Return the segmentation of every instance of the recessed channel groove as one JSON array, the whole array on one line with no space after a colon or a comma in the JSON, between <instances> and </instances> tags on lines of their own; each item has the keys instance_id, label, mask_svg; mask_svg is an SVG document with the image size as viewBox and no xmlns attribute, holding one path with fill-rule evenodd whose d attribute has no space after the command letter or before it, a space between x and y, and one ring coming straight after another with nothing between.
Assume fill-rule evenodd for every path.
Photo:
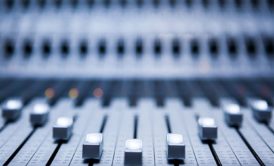
<instances>
[{"instance_id":1,"label":"recessed channel groove","mask_svg":"<svg viewBox=\"0 0 274 166\"><path fill-rule=\"evenodd\" d=\"M136 139L137 138L138 130L138 117L136 114L134 117L134 129L133 138Z\"/></svg>"},{"instance_id":2,"label":"recessed channel groove","mask_svg":"<svg viewBox=\"0 0 274 166\"><path fill-rule=\"evenodd\" d=\"M0 127L0 132L1 132L6 128L9 123L10 122L6 122L3 124L4 125Z\"/></svg>"},{"instance_id":3,"label":"recessed channel groove","mask_svg":"<svg viewBox=\"0 0 274 166\"><path fill-rule=\"evenodd\" d=\"M208 142L208 145L213 156L215 161L218 166L222 166L221 162L213 146L213 143L212 142Z\"/></svg>"},{"instance_id":4,"label":"recessed channel groove","mask_svg":"<svg viewBox=\"0 0 274 166\"><path fill-rule=\"evenodd\" d=\"M267 124L265 124L265 125L272 134L274 135L274 129L272 128Z\"/></svg>"},{"instance_id":5,"label":"recessed channel groove","mask_svg":"<svg viewBox=\"0 0 274 166\"><path fill-rule=\"evenodd\" d=\"M265 165L258 155L249 143L245 138L239 129L236 128L235 130L236 130L238 134L241 138L250 151L256 159L261 166L265 166Z\"/></svg>"},{"instance_id":6,"label":"recessed channel groove","mask_svg":"<svg viewBox=\"0 0 274 166\"><path fill-rule=\"evenodd\" d=\"M172 132L170 122L169 116L167 115L165 115L165 121L167 129L167 132L170 133Z\"/></svg>"},{"instance_id":7,"label":"recessed channel groove","mask_svg":"<svg viewBox=\"0 0 274 166\"><path fill-rule=\"evenodd\" d=\"M101 123L100 131L98 132L103 133L107 122L108 117L106 114L103 118L102 125Z\"/></svg>"},{"instance_id":8,"label":"recessed channel groove","mask_svg":"<svg viewBox=\"0 0 274 166\"><path fill-rule=\"evenodd\" d=\"M61 147L61 146L63 143L64 142L59 142L56 147L54 151L50 157L46 165L46 166L50 166L58 152Z\"/></svg>"},{"instance_id":9,"label":"recessed channel groove","mask_svg":"<svg viewBox=\"0 0 274 166\"><path fill-rule=\"evenodd\" d=\"M31 137L35 132L37 128L33 128L33 129L23 141L16 149L3 165L9 165L9 164L14 158L17 154L22 148Z\"/></svg>"}]
</instances>

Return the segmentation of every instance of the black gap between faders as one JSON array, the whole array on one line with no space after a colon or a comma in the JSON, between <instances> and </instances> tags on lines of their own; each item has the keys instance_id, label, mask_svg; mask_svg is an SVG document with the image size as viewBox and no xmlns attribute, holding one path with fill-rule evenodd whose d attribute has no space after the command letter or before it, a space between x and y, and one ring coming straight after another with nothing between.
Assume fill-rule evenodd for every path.
<instances>
[{"instance_id":1,"label":"black gap between faders","mask_svg":"<svg viewBox=\"0 0 274 166\"><path fill-rule=\"evenodd\" d=\"M103 133L108 119L108 117L106 114L103 118L102 125L101 123L100 131L98 132Z\"/></svg>"},{"instance_id":2,"label":"black gap between faders","mask_svg":"<svg viewBox=\"0 0 274 166\"><path fill-rule=\"evenodd\" d=\"M59 142L56 147L54 151L50 157L47 163L46 162L46 166L50 166L58 152L61 147L61 145L64 143L60 142Z\"/></svg>"},{"instance_id":3,"label":"black gap between faders","mask_svg":"<svg viewBox=\"0 0 274 166\"><path fill-rule=\"evenodd\" d=\"M217 165L220 166L222 165L220 160L213 146L213 142L211 141L210 141L206 143L208 144L208 145L212 154Z\"/></svg>"},{"instance_id":4,"label":"black gap between faders","mask_svg":"<svg viewBox=\"0 0 274 166\"><path fill-rule=\"evenodd\" d=\"M265 165L258 155L247 140L245 138L241 132L238 128L235 128L236 131L245 144L256 159L261 166L264 166Z\"/></svg>"},{"instance_id":5,"label":"black gap between faders","mask_svg":"<svg viewBox=\"0 0 274 166\"><path fill-rule=\"evenodd\" d=\"M172 132L171 127L170 120L168 115L165 115L165 121L167 129L167 132L170 133Z\"/></svg>"},{"instance_id":6,"label":"black gap between faders","mask_svg":"<svg viewBox=\"0 0 274 166\"><path fill-rule=\"evenodd\" d=\"M14 158L22 148L27 142L35 132L37 128L33 128L33 129L23 141L16 149L3 165L5 166L10 164L9 163L14 159Z\"/></svg>"},{"instance_id":7,"label":"black gap between faders","mask_svg":"<svg viewBox=\"0 0 274 166\"><path fill-rule=\"evenodd\" d=\"M271 126L270 127L268 123L263 123L270 132L274 135L274 130Z\"/></svg>"},{"instance_id":8,"label":"black gap between faders","mask_svg":"<svg viewBox=\"0 0 274 166\"><path fill-rule=\"evenodd\" d=\"M133 138L136 139L137 138L138 130L138 117L136 114L134 117L134 129Z\"/></svg>"}]
</instances>

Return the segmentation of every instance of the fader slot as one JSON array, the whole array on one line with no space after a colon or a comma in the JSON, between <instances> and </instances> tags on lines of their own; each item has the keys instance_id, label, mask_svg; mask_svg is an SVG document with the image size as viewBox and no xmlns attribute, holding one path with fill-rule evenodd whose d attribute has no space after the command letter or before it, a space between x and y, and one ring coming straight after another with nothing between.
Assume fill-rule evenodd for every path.
<instances>
[{"instance_id":1,"label":"fader slot","mask_svg":"<svg viewBox=\"0 0 274 166\"><path fill-rule=\"evenodd\" d=\"M273 133L274 130L274 121L273 118L269 125L270 129L272 132L273 134L274 132Z\"/></svg>"},{"instance_id":2,"label":"fader slot","mask_svg":"<svg viewBox=\"0 0 274 166\"><path fill-rule=\"evenodd\" d=\"M134 130L134 111L131 111L130 108L126 108L122 110L121 110L123 114L123 118L122 120L120 132L118 138L114 156L112 165L116 166L117 165L122 165L124 164L125 156L125 143L127 139L131 139L133 138Z\"/></svg>"},{"instance_id":3,"label":"fader slot","mask_svg":"<svg viewBox=\"0 0 274 166\"><path fill-rule=\"evenodd\" d=\"M210 146L211 151L215 157L215 161L220 165L232 164L235 165L240 165L240 164L232 149L229 145L225 138L222 134L219 134L220 129L218 129L218 137L214 142L210 141L208 142L209 148ZM212 117L212 116L216 111L220 111L221 110L217 110L216 107L212 107L212 105L205 99L194 99L194 107L197 112L200 116L203 116Z\"/></svg>"},{"instance_id":4,"label":"fader slot","mask_svg":"<svg viewBox=\"0 0 274 166\"><path fill-rule=\"evenodd\" d=\"M74 108L78 113L78 118L74 125L73 134L72 138L66 143L61 146L58 151L58 152L55 157L52 161L51 165L68 165L71 161L70 159L73 157L78 146L81 146L81 138L85 137L84 133L87 129L89 125L90 121L94 121L92 114L96 111L97 111L99 106L99 102L94 100L87 100L81 108ZM101 117L99 117L97 121L101 121Z\"/></svg>"},{"instance_id":5,"label":"fader slot","mask_svg":"<svg viewBox=\"0 0 274 166\"><path fill-rule=\"evenodd\" d=\"M31 158L28 163L28 165L35 165L39 164L46 165L51 157L58 145L55 143L52 137L53 133L52 129L52 125L50 131L47 135L43 141L39 146L39 147L35 152L35 153ZM63 102L62 107L59 109L64 109L65 111L64 115L66 115L70 113L73 109L73 104L71 100L66 100L60 99L60 102Z\"/></svg>"},{"instance_id":6,"label":"fader slot","mask_svg":"<svg viewBox=\"0 0 274 166\"><path fill-rule=\"evenodd\" d=\"M189 135L186 130L186 127L181 117L182 116L180 112L182 111L186 111L184 107L183 106L181 101L177 99L170 99L165 103L167 103L165 109L168 114L170 118L170 124L172 127L172 129L173 133L177 133L182 135L184 140L186 151L185 150L186 154L185 155L186 157L183 163L180 164L182 165L198 165L198 164L194 150L191 142L190 141Z\"/></svg>"},{"instance_id":7,"label":"fader slot","mask_svg":"<svg viewBox=\"0 0 274 166\"><path fill-rule=\"evenodd\" d=\"M31 125L29 122L29 118L28 114L31 108L31 107L35 102L35 101L23 109L23 114L17 122L13 124L9 124L11 125L6 129L9 129L9 131L13 131L13 133L10 133L9 137L5 140L3 140L0 150L6 153L1 153L0 158L1 164L3 164L8 165L10 162L25 144L31 137L35 132L36 130L34 127L33 129ZM2 132L1 138L3 138L5 139L5 134L8 134L4 132ZM15 128L12 130L10 129Z\"/></svg>"},{"instance_id":8,"label":"fader slot","mask_svg":"<svg viewBox=\"0 0 274 166\"><path fill-rule=\"evenodd\" d=\"M220 130L220 134L225 138L231 148L233 152L236 156L239 162L243 165L257 165L259 164L256 159L245 144L244 142L235 130L227 126L224 122L223 113L219 110L213 112L214 116L217 120L218 125Z\"/></svg>"},{"instance_id":9,"label":"fader slot","mask_svg":"<svg viewBox=\"0 0 274 166\"><path fill-rule=\"evenodd\" d=\"M41 144L45 141L45 139L49 134L52 129L52 126L58 116L59 116L66 111L65 110L67 103L65 100L61 100L63 101L59 101L56 106L52 107L50 111L50 115L49 120L47 124L41 128L38 129L35 133L29 140L22 149L21 149L10 163L10 165L17 165L21 164L22 165L26 165L35 153L39 148Z\"/></svg>"},{"instance_id":10,"label":"fader slot","mask_svg":"<svg viewBox=\"0 0 274 166\"><path fill-rule=\"evenodd\" d=\"M272 161L274 161L274 158L273 153L269 148L261 139L254 130L250 127L246 121L244 121L242 126L240 129L236 129L237 132L241 138L242 138L246 145L250 150L259 163L263 165L271 165Z\"/></svg>"},{"instance_id":11,"label":"fader slot","mask_svg":"<svg viewBox=\"0 0 274 166\"><path fill-rule=\"evenodd\" d=\"M151 113L150 112L152 119L153 133L154 151L155 165L172 165L174 164L169 164L167 159L166 152L166 136L168 132L167 129L163 110L157 110L157 108L152 100L150 103L152 103L150 107Z\"/></svg>"},{"instance_id":12,"label":"fader slot","mask_svg":"<svg viewBox=\"0 0 274 166\"><path fill-rule=\"evenodd\" d=\"M197 124L193 113L192 111L194 110L185 110L187 111L182 111L182 118L185 123L186 129L187 129L187 133L189 133L190 140L194 151L195 153L198 164L203 165L201 164L210 165L216 165L215 159L214 158L208 146L208 145L202 143L198 135Z\"/></svg>"},{"instance_id":13,"label":"fader slot","mask_svg":"<svg viewBox=\"0 0 274 166\"><path fill-rule=\"evenodd\" d=\"M100 166L101 165L111 165L114 157L114 154L117 142L117 138L120 132L121 124L121 122L123 115L121 112L121 110L126 103L125 102L127 101L123 100L120 100L118 99L114 100L108 109L106 109L106 112L109 112L108 117L108 123L105 127L103 135L104 135L104 142L103 151L100 162L94 163L93 164L94 166L96 165Z\"/></svg>"},{"instance_id":14,"label":"fader slot","mask_svg":"<svg viewBox=\"0 0 274 166\"><path fill-rule=\"evenodd\" d=\"M266 124L261 124L255 121L251 114L251 110L249 109L245 110L244 111L243 109L245 118L248 122L248 126L249 125L255 130L257 134L265 143L271 150L274 154L274 142L271 140L274 140L274 136L272 132L267 128L268 127L264 125Z\"/></svg>"},{"instance_id":15,"label":"fader slot","mask_svg":"<svg viewBox=\"0 0 274 166\"><path fill-rule=\"evenodd\" d=\"M151 116L150 111L152 111L150 108L149 104L145 98L144 100L143 100L139 102L136 108L137 111L139 116L138 117L139 121L138 126L138 138L142 140L143 144L143 148L142 165L148 166L151 165L155 165L154 151L153 144L154 144L153 141L152 124L150 120Z\"/></svg>"},{"instance_id":16,"label":"fader slot","mask_svg":"<svg viewBox=\"0 0 274 166\"><path fill-rule=\"evenodd\" d=\"M96 104L98 105L94 108L89 108L91 107L85 108L89 110L86 110L92 112L92 116L90 118L93 120L88 120L88 124L87 127L82 134L82 138L81 136L77 143L72 147L68 144L67 148L72 148L74 149L72 153L72 154L67 153L69 154L67 155L71 155L71 160L69 161L68 162L69 165L85 165L89 164L93 165L94 163L94 161L87 161L83 160L82 155L83 151L83 147L82 147L84 143L86 138L84 137L89 133L96 133L101 130L99 129L101 128L105 112L103 108L101 107L99 103ZM95 110L90 110L90 109L94 109ZM99 101L94 100L97 102ZM62 160L58 161L61 162Z\"/></svg>"}]
</instances>

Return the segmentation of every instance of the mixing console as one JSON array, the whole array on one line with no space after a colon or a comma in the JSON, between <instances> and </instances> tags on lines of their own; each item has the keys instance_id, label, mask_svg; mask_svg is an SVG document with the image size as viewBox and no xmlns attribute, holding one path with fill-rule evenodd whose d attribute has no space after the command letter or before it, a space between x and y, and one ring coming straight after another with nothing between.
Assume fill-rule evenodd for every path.
<instances>
[{"instance_id":1,"label":"mixing console","mask_svg":"<svg viewBox=\"0 0 274 166\"><path fill-rule=\"evenodd\" d=\"M260 78L260 81L249 79L234 79L190 80L186 81L178 80L161 81L157 80L80 80L43 80L17 79L1 80L0 99L4 101L2 105L0 158L1 165L82 165L86 164L99 165L223 165L273 165L274 159L274 122L271 118L271 110L274 100L274 79Z\"/></svg>"},{"instance_id":2,"label":"mixing console","mask_svg":"<svg viewBox=\"0 0 274 166\"><path fill-rule=\"evenodd\" d=\"M97 165L105 166L142 165L146 166L189 165L222 166L249 165L270 166L274 165L274 121L272 117L274 102L274 0L0 0L0 165L24 166L51 165L62 166Z\"/></svg>"}]
</instances>

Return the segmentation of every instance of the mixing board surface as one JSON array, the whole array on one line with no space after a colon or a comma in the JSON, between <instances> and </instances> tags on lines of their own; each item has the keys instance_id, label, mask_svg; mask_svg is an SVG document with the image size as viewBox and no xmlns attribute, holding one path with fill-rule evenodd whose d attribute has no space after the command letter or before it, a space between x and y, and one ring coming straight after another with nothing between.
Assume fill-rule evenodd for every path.
<instances>
[{"instance_id":1,"label":"mixing board surface","mask_svg":"<svg viewBox=\"0 0 274 166\"><path fill-rule=\"evenodd\" d=\"M274 79L260 78L260 81L253 79L234 79L190 80L186 81L178 80L161 81L157 80L77 80L45 80L17 79L1 80L1 87L0 92L1 98L6 104L5 110L11 112L20 111L21 115L11 121L5 116L1 117L0 143L0 165L83 165L87 164L96 165L122 165L129 163L128 165L189 165L273 165L274 159L274 123L270 115L264 116L273 105L274 99ZM49 115L45 124L38 126L32 124L31 117L35 111L42 114L45 110L49 110ZM236 125L231 125L226 118L230 115L232 122L236 115L242 115L243 119ZM126 142L131 139L136 141L127 148L132 148L130 152L126 152ZM133 151L138 145L137 139L141 141L141 151ZM215 127L216 136L211 132ZM84 146L92 149L84 151ZM58 121L60 122L58 131L54 129L58 127ZM212 129L211 120L215 123ZM84 161L84 153L87 157ZM71 116L72 121L68 122ZM170 138L166 139L169 133Z\"/></svg>"},{"instance_id":2,"label":"mixing board surface","mask_svg":"<svg viewBox=\"0 0 274 166\"><path fill-rule=\"evenodd\" d=\"M274 0L0 0L0 165L22 166L26 165L35 166L39 165L74 166L86 165L103 166L134 166L139 165L150 166L217 165L234 166L238 165L259 166L274 166L274 121L272 117L274 104Z\"/></svg>"}]
</instances>

